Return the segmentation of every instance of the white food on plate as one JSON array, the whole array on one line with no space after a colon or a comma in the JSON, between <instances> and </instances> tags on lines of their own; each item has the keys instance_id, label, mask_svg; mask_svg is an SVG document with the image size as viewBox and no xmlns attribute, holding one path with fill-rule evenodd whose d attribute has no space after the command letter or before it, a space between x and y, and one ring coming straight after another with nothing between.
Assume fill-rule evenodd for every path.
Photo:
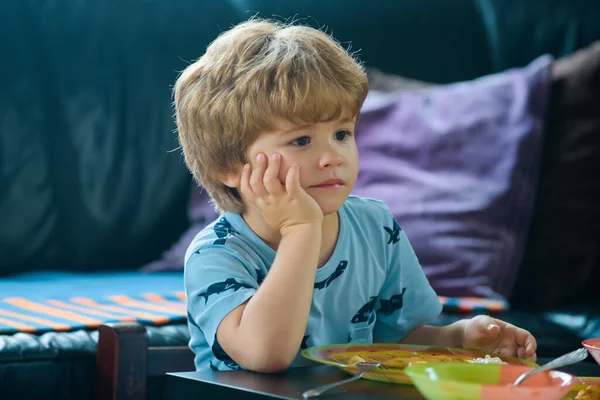
<instances>
[{"instance_id":1,"label":"white food on plate","mask_svg":"<svg viewBox=\"0 0 600 400\"><path fill-rule=\"evenodd\" d=\"M486 354L485 358L477 358L473 360L468 361L468 362L476 364L507 364L507 363L503 361L498 357L492 357L488 354Z\"/></svg>"}]
</instances>

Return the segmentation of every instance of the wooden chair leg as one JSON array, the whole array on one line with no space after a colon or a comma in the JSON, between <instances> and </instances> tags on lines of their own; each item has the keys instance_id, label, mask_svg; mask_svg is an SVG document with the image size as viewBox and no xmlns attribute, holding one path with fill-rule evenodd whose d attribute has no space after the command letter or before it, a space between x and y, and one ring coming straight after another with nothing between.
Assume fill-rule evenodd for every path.
<instances>
[{"instance_id":1,"label":"wooden chair leg","mask_svg":"<svg viewBox=\"0 0 600 400\"><path fill-rule=\"evenodd\" d=\"M110 323L99 327L99 334L96 363L97 367L96 396L97 400L122 400L126 399L137 400L146 400L146 388L148 339L145 327L137 323Z\"/></svg>"}]
</instances>

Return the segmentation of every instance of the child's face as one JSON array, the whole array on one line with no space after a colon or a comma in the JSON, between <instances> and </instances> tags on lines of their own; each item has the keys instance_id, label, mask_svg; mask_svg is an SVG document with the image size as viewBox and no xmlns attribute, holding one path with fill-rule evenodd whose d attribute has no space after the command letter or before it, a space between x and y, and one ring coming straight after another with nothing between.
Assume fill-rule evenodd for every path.
<instances>
[{"instance_id":1,"label":"child's face","mask_svg":"<svg viewBox=\"0 0 600 400\"><path fill-rule=\"evenodd\" d=\"M342 117L338 120L308 125L299 125L283 119L275 119L272 130L262 132L248 150L248 158L252 165L256 165L256 155L261 152L270 157L274 153L280 154L282 158L279 180L285 185L286 176L291 165L295 163L300 166L300 184L317 202L325 215L337 212L352 190L356 182L358 171L358 154L354 135L356 122L354 118Z\"/></svg>"}]
</instances>

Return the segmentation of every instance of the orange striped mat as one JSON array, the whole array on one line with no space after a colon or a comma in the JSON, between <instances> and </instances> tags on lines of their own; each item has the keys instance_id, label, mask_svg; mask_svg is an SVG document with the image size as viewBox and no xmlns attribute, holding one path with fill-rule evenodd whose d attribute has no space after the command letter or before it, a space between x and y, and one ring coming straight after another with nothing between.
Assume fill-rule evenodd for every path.
<instances>
[{"instance_id":1,"label":"orange striped mat","mask_svg":"<svg viewBox=\"0 0 600 400\"><path fill-rule=\"evenodd\" d=\"M9 334L19 332L41 333L47 331L66 331L80 329L93 329L104 323L123 321L136 321L146 324L159 325L186 321L183 286L183 278L181 273L140 273L74 274L59 272L45 272L21 275L0 279L0 334Z\"/></svg>"}]
</instances>

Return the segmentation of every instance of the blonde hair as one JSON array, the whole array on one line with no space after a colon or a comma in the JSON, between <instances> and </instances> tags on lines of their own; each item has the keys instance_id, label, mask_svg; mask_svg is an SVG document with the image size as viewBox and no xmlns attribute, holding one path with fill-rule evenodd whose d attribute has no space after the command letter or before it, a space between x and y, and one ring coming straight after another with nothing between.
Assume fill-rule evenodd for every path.
<instances>
[{"instance_id":1,"label":"blonde hair","mask_svg":"<svg viewBox=\"0 0 600 400\"><path fill-rule=\"evenodd\" d=\"M262 131L269 129L275 116L295 122L312 123L335 120L349 111L356 118L368 91L367 77L362 66L330 36L316 29L305 26L285 24L273 21L253 19L242 23L223 33L209 45L204 55L184 70L176 81L174 95L178 133L186 164L196 180L209 194L220 211L243 212L245 207L237 191L228 187L216 177L220 174L235 173L246 161L247 149Z\"/></svg>"}]
</instances>

